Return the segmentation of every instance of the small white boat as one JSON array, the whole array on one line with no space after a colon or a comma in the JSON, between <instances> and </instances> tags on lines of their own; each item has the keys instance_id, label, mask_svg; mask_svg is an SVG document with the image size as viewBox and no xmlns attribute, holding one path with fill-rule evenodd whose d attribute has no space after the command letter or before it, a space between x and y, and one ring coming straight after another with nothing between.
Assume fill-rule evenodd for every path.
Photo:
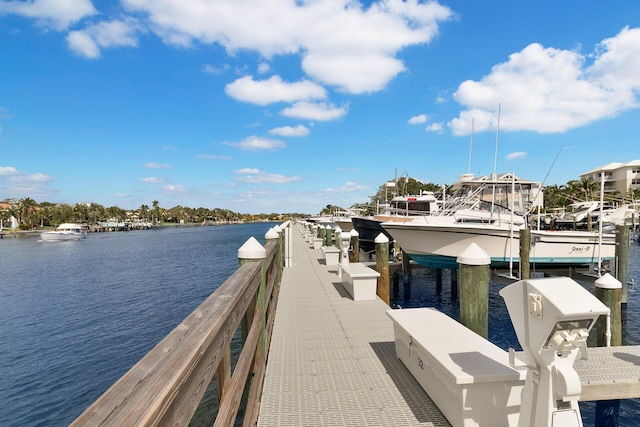
<instances>
[{"instance_id":1,"label":"small white boat","mask_svg":"<svg viewBox=\"0 0 640 427\"><path fill-rule=\"evenodd\" d=\"M42 241L57 241L76 240L83 239L87 237L87 233L86 228L79 224L75 223L63 223L58 226L54 231L46 231L41 233L41 237Z\"/></svg>"}]
</instances>

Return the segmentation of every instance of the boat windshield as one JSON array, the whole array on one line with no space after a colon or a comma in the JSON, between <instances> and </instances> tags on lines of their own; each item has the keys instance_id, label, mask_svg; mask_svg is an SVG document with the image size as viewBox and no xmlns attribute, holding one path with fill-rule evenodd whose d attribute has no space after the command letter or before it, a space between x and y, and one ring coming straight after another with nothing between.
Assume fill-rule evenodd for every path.
<instances>
[{"instance_id":1,"label":"boat windshield","mask_svg":"<svg viewBox=\"0 0 640 427\"><path fill-rule=\"evenodd\" d=\"M509 213L513 211L516 215L523 216L527 215L533 206L540 187L537 183L512 181L486 181L478 180L458 183L453 194L448 197L442 210L442 214L449 215L461 209L486 211L500 213Z\"/></svg>"}]
</instances>

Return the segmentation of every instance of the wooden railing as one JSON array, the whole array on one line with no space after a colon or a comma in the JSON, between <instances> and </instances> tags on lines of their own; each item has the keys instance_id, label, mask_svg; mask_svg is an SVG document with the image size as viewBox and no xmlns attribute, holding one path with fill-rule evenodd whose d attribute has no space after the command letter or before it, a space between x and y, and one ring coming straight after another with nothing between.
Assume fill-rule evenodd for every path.
<instances>
[{"instance_id":1,"label":"wooden railing","mask_svg":"<svg viewBox=\"0 0 640 427\"><path fill-rule=\"evenodd\" d=\"M247 397L243 422L244 427L255 425L258 414L261 391L283 264L283 232L280 238L266 241L266 259L245 262L206 300L79 416L71 426L184 426L188 425L213 377L217 377L219 407L214 426L234 426L244 390ZM232 375L231 371L231 340L242 322L245 339Z\"/></svg>"}]
</instances>

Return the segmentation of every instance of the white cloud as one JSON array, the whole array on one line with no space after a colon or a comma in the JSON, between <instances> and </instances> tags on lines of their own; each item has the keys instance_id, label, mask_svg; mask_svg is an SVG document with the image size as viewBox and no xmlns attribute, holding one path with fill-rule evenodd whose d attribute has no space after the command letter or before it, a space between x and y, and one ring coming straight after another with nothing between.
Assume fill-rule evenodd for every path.
<instances>
[{"instance_id":1,"label":"white cloud","mask_svg":"<svg viewBox=\"0 0 640 427\"><path fill-rule=\"evenodd\" d=\"M258 69L258 73L263 74L269 71L270 71L270 66L267 62L263 62L259 64Z\"/></svg>"},{"instance_id":2,"label":"white cloud","mask_svg":"<svg viewBox=\"0 0 640 427\"><path fill-rule=\"evenodd\" d=\"M303 178L299 176L288 176L277 174L266 173L258 169L250 168L246 168L235 171L237 174L242 175L237 177L238 181L250 183L268 183L283 184L298 181Z\"/></svg>"},{"instance_id":3,"label":"white cloud","mask_svg":"<svg viewBox=\"0 0 640 427\"><path fill-rule=\"evenodd\" d=\"M297 125L299 126L293 127L289 126L279 127L269 130L269 134L288 137L299 137L308 136L310 132L309 129L302 125Z\"/></svg>"},{"instance_id":4,"label":"white cloud","mask_svg":"<svg viewBox=\"0 0 640 427\"><path fill-rule=\"evenodd\" d=\"M88 16L98 13L90 0L28 0L26 1L4 1L0 2L0 15L7 14L15 14L27 18L36 19L37 24L44 27L60 31L66 30L69 26Z\"/></svg>"},{"instance_id":5,"label":"white cloud","mask_svg":"<svg viewBox=\"0 0 640 427\"><path fill-rule=\"evenodd\" d=\"M100 49L104 48L128 46L129 47L137 47L138 43L137 37L137 33L144 31L136 19L132 18L126 18L123 20L105 21L88 27L83 30L75 31L70 31L67 37L67 43L70 49L79 55L91 59L100 57Z\"/></svg>"},{"instance_id":6,"label":"white cloud","mask_svg":"<svg viewBox=\"0 0 640 427\"><path fill-rule=\"evenodd\" d=\"M600 119L614 116L625 110L638 107L637 93L640 89L640 28L624 28L618 35L603 41L592 55L585 55L575 51L546 48L537 43L531 44L519 52L510 55L509 60L493 67L490 74L477 81L464 81L458 88L453 98L467 109L449 123L453 133L459 135L468 134L471 130L471 121L475 121L474 129L478 131L497 129L497 106L501 103L500 129L505 131L528 130L544 133L561 132L588 124ZM587 64L589 58L593 58L592 66Z\"/></svg>"},{"instance_id":7,"label":"white cloud","mask_svg":"<svg viewBox=\"0 0 640 427\"><path fill-rule=\"evenodd\" d=\"M14 175L19 173L18 172L15 168L16 167L6 166L0 166L0 176Z\"/></svg>"},{"instance_id":8,"label":"white cloud","mask_svg":"<svg viewBox=\"0 0 640 427\"><path fill-rule=\"evenodd\" d=\"M301 119L324 121L336 120L347 114L348 108L346 107L337 107L330 103L325 102L321 103L313 103L304 101L300 101L287 108L283 109L281 113L286 116Z\"/></svg>"},{"instance_id":9,"label":"white cloud","mask_svg":"<svg viewBox=\"0 0 640 427\"><path fill-rule=\"evenodd\" d=\"M426 127L425 130L429 132L438 133L442 133L443 131L444 124L440 122L436 123L433 123Z\"/></svg>"},{"instance_id":10,"label":"white cloud","mask_svg":"<svg viewBox=\"0 0 640 427\"><path fill-rule=\"evenodd\" d=\"M254 135L247 138L239 142L225 142L224 144L228 145L245 150L256 151L265 150L269 150L274 151L286 147L286 144L282 141L273 139L263 138Z\"/></svg>"},{"instance_id":11,"label":"white cloud","mask_svg":"<svg viewBox=\"0 0 640 427\"><path fill-rule=\"evenodd\" d=\"M438 34L438 23L453 18L452 10L435 2L420 2L416 0L380 0L364 7L359 1L345 0L301 2L268 0L218 0L214 1L194 0L121 0L132 11L146 14L150 27L167 43L183 47L197 43L222 45L231 55L239 50L254 50L267 59L277 55L302 54L302 67L307 75L324 84L331 84L348 93L362 93L380 90L406 66L395 55L406 47L428 43Z\"/></svg>"},{"instance_id":12,"label":"white cloud","mask_svg":"<svg viewBox=\"0 0 640 427\"><path fill-rule=\"evenodd\" d=\"M225 71L227 71L230 67L226 64L220 67L216 67L212 65L208 64L203 64L201 71L208 74L213 74L218 75Z\"/></svg>"},{"instance_id":13,"label":"white cloud","mask_svg":"<svg viewBox=\"0 0 640 427\"><path fill-rule=\"evenodd\" d=\"M356 191L364 190L369 189L369 187L356 182L347 181L345 184L336 188L329 188L325 189L326 192L335 193L348 193Z\"/></svg>"},{"instance_id":14,"label":"white cloud","mask_svg":"<svg viewBox=\"0 0 640 427\"><path fill-rule=\"evenodd\" d=\"M425 114L421 114L411 117L408 121L408 123L413 125L418 124L426 123L428 120L428 116Z\"/></svg>"},{"instance_id":15,"label":"white cloud","mask_svg":"<svg viewBox=\"0 0 640 427\"><path fill-rule=\"evenodd\" d=\"M634 91L640 91L640 28L633 28L625 27L619 34L614 37L603 40L598 46L596 52L598 53L594 64L589 68L588 73L589 77L598 82L604 87L613 91L621 96L628 95Z\"/></svg>"},{"instance_id":16,"label":"white cloud","mask_svg":"<svg viewBox=\"0 0 640 427\"><path fill-rule=\"evenodd\" d=\"M162 183L166 180L162 178L152 177L144 177L146 178L142 178L141 181L147 183Z\"/></svg>"},{"instance_id":17,"label":"white cloud","mask_svg":"<svg viewBox=\"0 0 640 427\"><path fill-rule=\"evenodd\" d=\"M262 172L258 169L256 168L244 168L236 171L236 173L241 174L259 174Z\"/></svg>"},{"instance_id":18,"label":"white cloud","mask_svg":"<svg viewBox=\"0 0 640 427\"><path fill-rule=\"evenodd\" d=\"M225 86L225 92L233 98L242 101L264 106L276 102L293 102L303 100L308 100L323 99L327 97L326 91L323 87L307 80L303 80L299 82L291 83L283 82L280 76L273 76L266 80L256 81L250 76L245 76Z\"/></svg>"},{"instance_id":19,"label":"white cloud","mask_svg":"<svg viewBox=\"0 0 640 427\"><path fill-rule=\"evenodd\" d=\"M188 190L184 185L176 184L168 184L164 186L164 190L168 192L175 193L175 192L182 193L187 191Z\"/></svg>"},{"instance_id":20,"label":"white cloud","mask_svg":"<svg viewBox=\"0 0 640 427\"><path fill-rule=\"evenodd\" d=\"M35 173L33 174L26 174L12 175L9 179L10 181L15 182L44 183L49 182L53 180L53 178L43 173Z\"/></svg>"},{"instance_id":21,"label":"white cloud","mask_svg":"<svg viewBox=\"0 0 640 427\"><path fill-rule=\"evenodd\" d=\"M506 155L506 159L509 160L519 159L522 158L526 157L527 153L525 152L514 152Z\"/></svg>"},{"instance_id":22,"label":"white cloud","mask_svg":"<svg viewBox=\"0 0 640 427\"><path fill-rule=\"evenodd\" d=\"M171 166L167 164L163 164L152 162L148 162L144 165L146 168L157 169L171 169Z\"/></svg>"},{"instance_id":23,"label":"white cloud","mask_svg":"<svg viewBox=\"0 0 640 427\"><path fill-rule=\"evenodd\" d=\"M26 197L37 198L45 198L49 197L55 192L48 188L48 184L54 180L53 177L43 173L35 173L29 174L23 171L19 171L15 167L9 166L0 166L0 199L9 197L16 198Z\"/></svg>"}]
</instances>

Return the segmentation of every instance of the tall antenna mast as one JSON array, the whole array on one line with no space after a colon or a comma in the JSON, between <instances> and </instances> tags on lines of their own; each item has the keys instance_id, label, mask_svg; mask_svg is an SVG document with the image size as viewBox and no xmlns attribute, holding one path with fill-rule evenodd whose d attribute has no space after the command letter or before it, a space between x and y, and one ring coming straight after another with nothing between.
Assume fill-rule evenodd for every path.
<instances>
[{"instance_id":1,"label":"tall antenna mast","mask_svg":"<svg viewBox=\"0 0 640 427\"><path fill-rule=\"evenodd\" d=\"M500 125L501 104L499 102L498 115L497 127L496 138L496 142L494 160L494 176L497 172L497 169L496 171L497 166L498 146L498 140Z\"/></svg>"},{"instance_id":2,"label":"tall antenna mast","mask_svg":"<svg viewBox=\"0 0 640 427\"><path fill-rule=\"evenodd\" d=\"M474 118L472 118L472 124L470 142L469 156L468 163L468 173L470 173L471 160L472 156L472 145L473 141L474 125Z\"/></svg>"}]
</instances>

